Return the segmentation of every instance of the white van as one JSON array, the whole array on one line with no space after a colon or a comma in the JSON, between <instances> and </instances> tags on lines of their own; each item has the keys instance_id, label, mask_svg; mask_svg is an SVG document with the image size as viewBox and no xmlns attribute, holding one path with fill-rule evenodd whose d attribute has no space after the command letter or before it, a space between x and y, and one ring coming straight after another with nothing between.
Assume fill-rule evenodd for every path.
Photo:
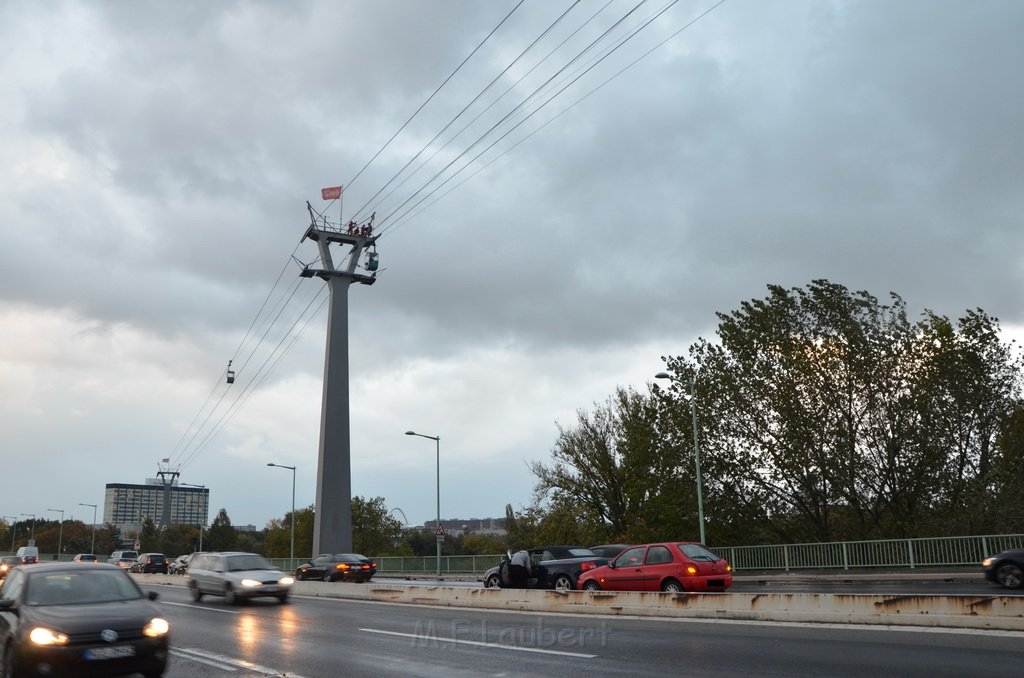
<instances>
[{"instance_id":1,"label":"white van","mask_svg":"<svg viewBox=\"0 0 1024 678\"><path fill-rule=\"evenodd\" d=\"M33 546L24 546L18 548L16 555L22 560L22 564L33 564L39 562L39 552L37 547Z\"/></svg>"}]
</instances>

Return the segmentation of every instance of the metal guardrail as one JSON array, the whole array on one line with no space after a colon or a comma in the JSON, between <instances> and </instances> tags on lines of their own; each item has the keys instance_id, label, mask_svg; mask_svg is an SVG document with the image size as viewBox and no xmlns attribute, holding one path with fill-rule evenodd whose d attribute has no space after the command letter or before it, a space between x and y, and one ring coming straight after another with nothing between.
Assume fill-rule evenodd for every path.
<instances>
[{"instance_id":1,"label":"metal guardrail","mask_svg":"<svg viewBox=\"0 0 1024 678\"><path fill-rule=\"evenodd\" d=\"M1024 547L1024 534L921 538L867 541L810 543L781 545L763 545L710 548L731 563L736 571L749 570L782 570L817 569L898 568L978 566L985 557L1005 550ZM378 574L429 575L437 573L436 556L417 557L384 557L376 559ZM503 555L481 555L477 556L441 556L441 575L482 575L484 571L500 563Z\"/></svg>"},{"instance_id":2,"label":"metal guardrail","mask_svg":"<svg viewBox=\"0 0 1024 678\"><path fill-rule=\"evenodd\" d=\"M1009 549L1024 548L1024 534L920 538L886 540L722 547L710 549L728 560L736 571L763 570L841 569L900 568L978 566L985 557ZM438 569L436 556L376 557L378 575L435 575ZM486 570L499 564L504 555L483 555L441 556L441 575L482 575ZM290 573L308 559L270 558L271 565ZM55 555L41 554L40 561L47 562L57 559ZM63 556L60 560L69 560L71 556Z\"/></svg>"}]
</instances>

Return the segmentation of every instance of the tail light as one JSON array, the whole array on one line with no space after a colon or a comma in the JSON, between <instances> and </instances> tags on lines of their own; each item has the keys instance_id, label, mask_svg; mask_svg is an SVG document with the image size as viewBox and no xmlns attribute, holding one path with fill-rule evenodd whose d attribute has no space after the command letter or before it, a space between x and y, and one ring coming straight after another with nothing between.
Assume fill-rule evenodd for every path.
<instances>
[{"instance_id":1,"label":"tail light","mask_svg":"<svg viewBox=\"0 0 1024 678\"><path fill-rule=\"evenodd\" d=\"M581 571L587 571L598 567L597 562L593 561L586 561L581 564Z\"/></svg>"},{"instance_id":2,"label":"tail light","mask_svg":"<svg viewBox=\"0 0 1024 678\"><path fill-rule=\"evenodd\" d=\"M349 569L350 565L346 563L340 563L336 565L336 569L343 570Z\"/></svg>"}]
</instances>

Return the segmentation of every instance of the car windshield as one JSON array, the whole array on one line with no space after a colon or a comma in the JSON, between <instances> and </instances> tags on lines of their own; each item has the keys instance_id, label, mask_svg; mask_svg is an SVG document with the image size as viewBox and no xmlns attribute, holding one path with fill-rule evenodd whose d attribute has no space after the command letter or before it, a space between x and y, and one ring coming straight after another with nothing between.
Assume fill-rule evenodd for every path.
<instances>
[{"instance_id":1,"label":"car windshield","mask_svg":"<svg viewBox=\"0 0 1024 678\"><path fill-rule=\"evenodd\" d=\"M89 567L87 571L73 572L55 572L31 575L27 582L25 603L30 606L39 606L106 603L140 599L143 595L141 591L128 576L119 571L94 570Z\"/></svg>"},{"instance_id":2,"label":"car windshield","mask_svg":"<svg viewBox=\"0 0 1024 678\"><path fill-rule=\"evenodd\" d=\"M245 554L241 555L235 555L227 557L226 567L226 571L268 570L272 568L269 562L259 555L255 554Z\"/></svg>"},{"instance_id":3,"label":"car windshield","mask_svg":"<svg viewBox=\"0 0 1024 678\"><path fill-rule=\"evenodd\" d=\"M364 555L356 553L351 553L349 554L335 554L334 559L338 561L355 561L368 560Z\"/></svg>"},{"instance_id":4,"label":"car windshield","mask_svg":"<svg viewBox=\"0 0 1024 678\"><path fill-rule=\"evenodd\" d=\"M692 560L707 561L719 561L720 557L699 544L680 544L679 548L681 552Z\"/></svg>"}]
</instances>

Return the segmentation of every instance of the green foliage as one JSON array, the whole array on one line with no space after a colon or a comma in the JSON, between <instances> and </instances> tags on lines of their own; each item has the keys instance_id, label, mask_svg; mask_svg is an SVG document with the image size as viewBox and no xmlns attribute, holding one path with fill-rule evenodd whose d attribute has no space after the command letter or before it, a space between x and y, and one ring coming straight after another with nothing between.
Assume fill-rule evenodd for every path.
<instances>
[{"instance_id":1,"label":"green foliage","mask_svg":"<svg viewBox=\"0 0 1024 678\"><path fill-rule=\"evenodd\" d=\"M230 551L236 549L238 541L238 532L232 527L230 519L225 509L221 508L215 518L212 522L204 540L204 546L205 550L214 551Z\"/></svg>"},{"instance_id":2,"label":"green foliage","mask_svg":"<svg viewBox=\"0 0 1024 678\"><path fill-rule=\"evenodd\" d=\"M391 552L400 542L402 535L402 523L391 515L383 497L376 497L372 499L367 499L357 496L352 498L352 523L354 550L362 554L382 554Z\"/></svg>"},{"instance_id":3,"label":"green foliage","mask_svg":"<svg viewBox=\"0 0 1024 678\"><path fill-rule=\"evenodd\" d=\"M152 518L147 516L143 520L142 529L139 535L140 547L139 552L160 552L161 546L161 536Z\"/></svg>"},{"instance_id":4,"label":"green foliage","mask_svg":"<svg viewBox=\"0 0 1024 678\"><path fill-rule=\"evenodd\" d=\"M199 528L192 525L179 524L170 526L164 530L161 536L159 551L163 553L170 559L199 550Z\"/></svg>"}]
</instances>

